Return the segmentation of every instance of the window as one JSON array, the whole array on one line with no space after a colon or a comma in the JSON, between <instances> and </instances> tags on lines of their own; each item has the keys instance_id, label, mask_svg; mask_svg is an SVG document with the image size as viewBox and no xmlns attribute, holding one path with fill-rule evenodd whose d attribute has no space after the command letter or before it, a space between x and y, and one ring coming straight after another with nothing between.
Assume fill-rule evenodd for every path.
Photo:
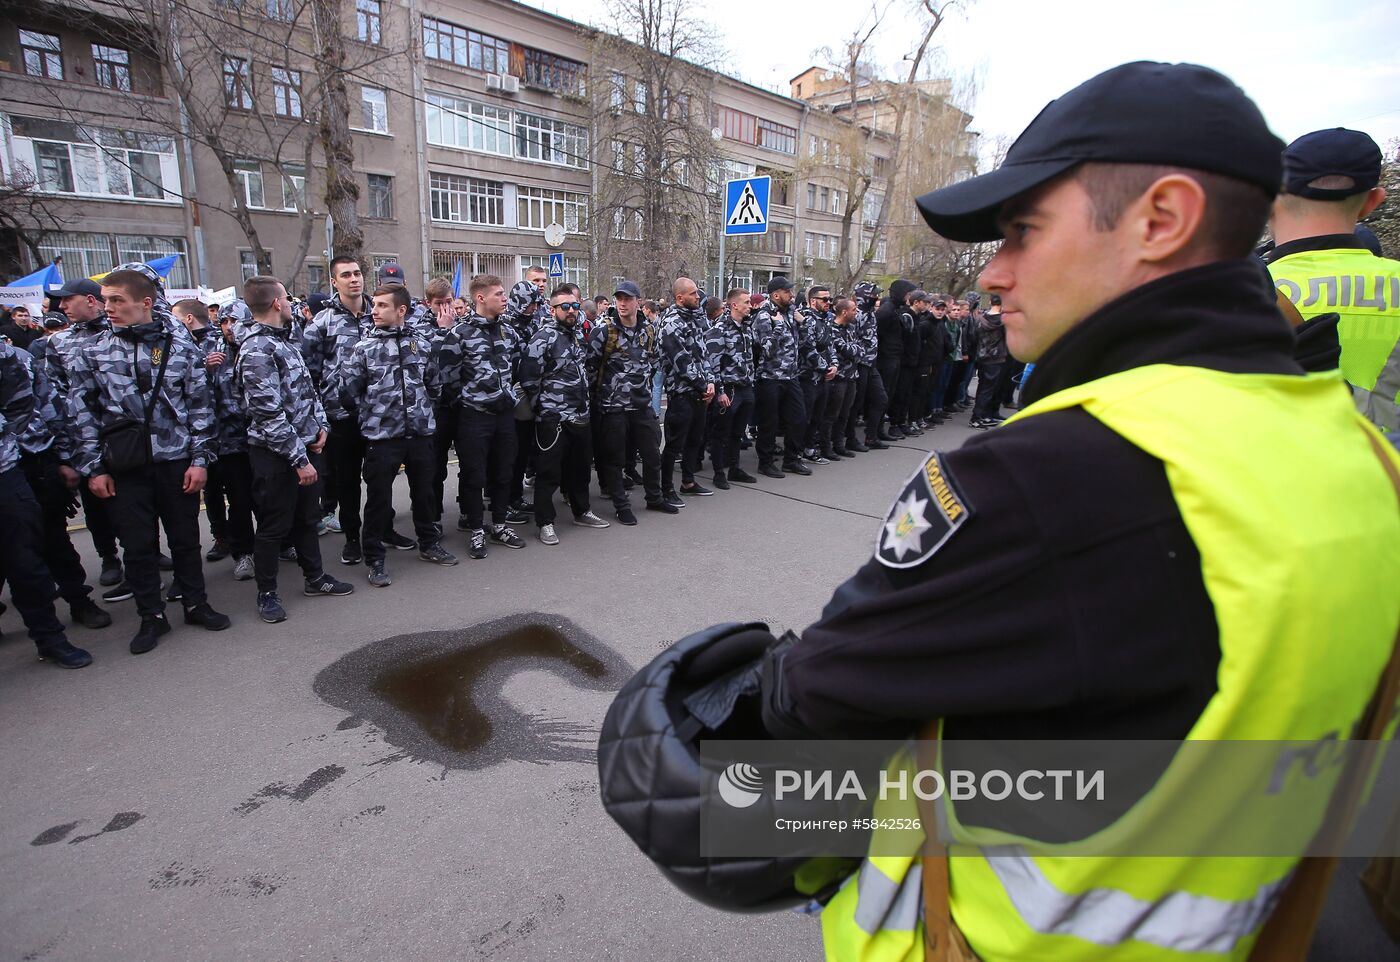
<instances>
[{"instance_id":1,"label":"window","mask_svg":"<svg viewBox=\"0 0 1400 962\"><path fill-rule=\"evenodd\" d=\"M282 198L282 210L300 210L305 208L305 187L306 173L305 168L299 165L284 164L281 168Z\"/></svg>"},{"instance_id":2,"label":"window","mask_svg":"<svg viewBox=\"0 0 1400 962\"><path fill-rule=\"evenodd\" d=\"M587 232L587 210L588 198L586 194L522 186L517 190L517 204L518 208L517 225L521 230L542 230L551 223L560 223L568 233L582 234Z\"/></svg>"},{"instance_id":3,"label":"window","mask_svg":"<svg viewBox=\"0 0 1400 962\"><path fill-rule=\"evenodd\" d=\"M430 92L426 94L427 143L512 157L512 112L508 109L468 101Z\"/></svg>"},{"instance_id":4,"label":"window","mask_svg":"<svg viewBox=\"0 0 1400 962\"><path fill-rule=\"evenodd\" d=\"M831 214L842 215L844 210L841 190L832 190Z\"/></svg>"},{"instance_id":5,"label":"window","mask_svg":"<svg viewBox=\"0 0 1400 962\"><path fill-rule=\"evenodd\" d=\"M388 254L371 254L371 272L373 276L377 277L381 268L390 263L397 263L400 257L394 253Z\"/></svg>"},{"instance_id":6,"label":"window","mask_svg":"<svg viewBox=\"0 0 1400 962\"><path fill-rule=\"evenodd\" d=\"M647 112L650 93L648 84L643 81L639 80L635 82L634 89L633 107L636 113L643 114Z\"/></svg>"},{"instance_id":7,"label":"window","mask_svg":"<svg viewBox=\"0 0 1400 962\"><path fill-rule=\"evenodd\" d=\"M305 265L308 292L323 292L327 290L328 280L327 268L323 262L310 262Z\"/></svg>"},{"instance_id":8,"label":"window","mask_svg":"<svg viewBox=\"0 0 1400 962\"><path fill-rule=\"evenodd\" d=\"M123 91L131 91L130 56L128 49L92 44L92 53L95 69L95 80L98 86Z\"/></svg>"},{"instance_id":9,"label":"window","mask_svg":"<svg viewBox=\"0 0 1400 962\"><path fill-rule=\"evenodd\" d=\"M827 235L818 235L818 257L822 259L827 259Z\"/></svg>"},{"instance_id":10,"label":"window","mask_svg":"<svg viewBox=\"0 0 1400 962\"><path fill-rule=\"evenodd\" d=\"M388 133L386 92L382 89L366 86L361 86L361 113L362 129L379 133Z\"/></svg>"},{"instance_id":11,"label":"window","mask_svg":"<svg viewBox=\"0 0 1400 962\"><path fill-rule=\"evenodd\" d=\"M817 154L817 147L818 139L815 134L809 134L809 144L808 155L814 158Z\"/></svg>"},{"instance_id":12,"label":"window","mask_svg":"<svg viewBox=\"0 0 1400 962\"><path fill-rule=\"evenodd\" d=\"M173 202L177 198L166 196L166 183L178 192L179 178L173 140L140 132L77 126L66 122L11 116L10 123L15 161L34 170L39 190L56 193L136 198Z\"/></svg>"},{"instance_id":13,"label":"window","mask_svg":"<svg viewBox=\"0 0 1400 962\"><path fill-rule=\"evenodd\" d=\"M829 211L830 207L830 188L823 186L819 192L819 202L818 207L820 211L825 212Z\"/></svg>"},{"instance_id":14,"label":"window","mask_svg":"<svg viewBox=\"0 0 1400 962\"><path fill-rule=\"evenodd\" d=\"M613 227L611 235L613 239L631 241L643 241L644 225L644 220L642 211L638 209L624 208L616 208L613 213Z\"/></svg>"},{"instance_id":15,"label":"window","mask_svg":"<svg viewBox=\"0 0 1400 962\"><path fill-rule=\"evenodd\" d=\"M296 20L296 12L294 0L265 0L265 8L267 16L271 19L290 23Z\"/></svg>"},{"instance_id":16,"label":"window","mask_svg":"<svg viewBox=\"0 0 1400 962\"><path fill-rule=\"evenodd\" d=\"M27 75L59 80L64 79L60 36L41 32L20 30L19 34L24 70Z\"/></svg>"},{"instance_id":17,"label":"window","mask_svg":"<svg viewBox=\"0 0 1400 962\"><path fill-rule=\"evenodd\" d=\"M245 282L254 276L259 274L257 263L254 254L250 251L240 251L239 253L242 278Z\"/></svg>"},{"instance_id":18,"label":"window","mask_svg":"<svg viewBox=\"0 0 1400 962\"><path fill-rule=\"evenodd\" d=\"M358 39L362 42L377 45L381 43L382 7L380 0L356 0L357 28Z\"/></svg>"},{"instance_id":19,"label":"window","mask_svg":"<svg viewBox=\"0 0 1400 962\"><path fill-rule=\"evenodd\" d=\"M804 237L804 248L806 257L810 258L813 256L814 248L814 235L808 231Z\"/></svg>"},{"instance_id":20,"label":"window","mask_svg":"<svg viewBox=\"0 0 1400 962\"><path fill-rule=\"evenodd\" d=\"M568 94L578 94L582 93L585 68L583 64L527 47L524 52L524 81L529 84Z\"/></svg>"},{"instance_id":21,"label":"window","mask_svg":"<svg viewBox=\"0 0 1400 962\"><path fill-rule=\"evenodd\" d=\"M884 177L887 175L888 159L884 157L874 157L872 167L873 175L877 177Z\"/></svg>"},{"instance_id":22,"label":"window","mask_svg":"<svg viewBox=\"0 0 1400 962\"><path fill-rule=\"evenodd\" d=\"M810 183L807 186L807 209L813 211L817 210L817 185Z\"/></svg>"},{"instance_id":23,"label":"window","mask_svg":"<svg viewBox=\"0 0 1400 962\"><path fill-rule=\"evenodd\" d=\"M250 208L263 208L265 204L262 173L260 162L253 160L234 161L235 172L240 192L245 203Z\"/></svg>"},{"instance_id":24,"label":"window","mask_svg":"<svg viewBox=\"0 0 1400 962\"><path fill-rule=\"evenodd\" d=\"M252 110L253 102L248 60L241 58L226 56L222 57L223 84L226 106L235 109Z\"/></svg>"},{"instance_id":25,"label":"window","mask_svg":"<svg viewBox=\"0 0 1400 962\"><path fill-rule=\"evenodd\" d=\"M751 115L725 107L720 107L719 112L720 126L726 139L748 144L756 143L756 130L757 118Z\"/></svg>"},{"instance_id":26,"label":"window","mask_svg":"<svg viewBox=\"0 0 1400 962\"><path fill-rule=\"evenodd\" d=\"M757 144L765 148L788 154L794 154L796 149L796 129L766 120L758 119L757 124L758 137Z\"/></svg>"},{"instance_id":27,"label":"window","mask_svg":"<svg viewBox=\"0 0 1400 962\"><path fill-rule=\"evenodd\" d=\"M887 259L887 243L885 238L882 237L877 241L874 259L877 262L884 263Z\"/></svg>"},{"instance_id":28,"label":"window","mask_svg":"<svg viewBox=\"0 0 1400 962\"><path fill-rule=\"evenodd\" d=\"M115 263L142 262L174 254L184 255L186 251L184 238L142 235L119 235L115 237L117 254ZM190 272L186 257L180 256L176 261L166 280L166 288L186 288L190 286Z\"/></svg>"},{"instance_id":29,"label":"window","mask_svg":"<svg viewBox=\"0 0 1400 962\"><path fill-rule=\"evenodd\" d=\"M550 119L517 111L515 120L516 142L516 155L521 158L583 169L587 169L588 134L585 128Z\"/></svg>"},{"instance_id":30,"label":"window","mask_svg":"<svg viewBox=\"0 0 1400 962\"><path fill-rule=\"evenodd\" d=\"M614 71L609 75L609 106L612 111L619 112L623 108L626 97L626 79L624 75Z\"/></svg>"},{"instance_id":31,"label":"window","mask_svg":"<svg viewBox=\"0 0 1400 962\"><path fill-rule=\"evenodd\" d=\"M550 280L550 285L566 282L576 284L586 292L591 288L588 281L587 259L583 257L573 257L565 256L564 261L564 276L561 281ZM521 255L520 262L522 277L526 269L533 267L539 267L548 270L549 264L549 255Z\"/></svg>"},{"instance_id":32,"label":"window","mask_svg":"<svg viewBox=\"0 0 1400 962\"><path fill-rule=\"evenodd\" d=\"M431 173L430 178L430 196L433 220L491 226L506 226L503 184L476 178L470 178L447 174Z\"/></svg>"},{"instance_id":33,"label":"window","mask_svg":"<svg viewBox=\"0 0 1400 962\"><path fill-rule=\"evenodd\" d=\"M302 75L300 71L274 67L272 73L275 113L280 116L299 118L303 116L302 110L301 89Z\"/></svg>"},{"instance_id":34,"label":"window","mask_svg":"<svg viewBox=\"0 0 1400 962\"><path fill-rule=\"evenodd\" d=\"M62 257L62 268L66 276L84 277L109 271L117 261L113 260L110 236L102 233L72 232L45 233L39 247L39 253L46 263L52 263L56 258Z\"/></svg>"},{"instance_id":35,"label":"window","mask_svg":"<svg viewBox=\"0 0 1400 962\"><path fill-rule=\"evenodd\" d=\"M879 217L880 209L883 199L883 193L872 191L865 194L863 209L863 219L866 225L872 225L876 223Z\"/></svg>"},{"instance_id":36,"label":"window","mask_svg":"<svg viewBox=\"0 0 1400 962\"><path fill-rule=\"evenodd\" d=\"M451 62L489 73L507 73L509 64L509 45L504 41L445 21L423 17L424 57Z\"/></svg>"},{"instance_id":37,"label":"window","mask_svg":"<svg viewBox=\"0 0 1400 962\"><path fill-rule=\"evenodd\" d=\"M777 254L790 254L791 238L791 233L786 229L771 228L763 238L763 247L767 252Z\"/></svg>"},{"instance_id":38,"label":"window","mask_svg":"<svg viewBox=\"0 0 1400 962\"><path fill-rule=\"evenodd\" d=\"M368 218L393 219L392 177L384 175L368 174L367 179Z\"/></svg>"}]
</instances>

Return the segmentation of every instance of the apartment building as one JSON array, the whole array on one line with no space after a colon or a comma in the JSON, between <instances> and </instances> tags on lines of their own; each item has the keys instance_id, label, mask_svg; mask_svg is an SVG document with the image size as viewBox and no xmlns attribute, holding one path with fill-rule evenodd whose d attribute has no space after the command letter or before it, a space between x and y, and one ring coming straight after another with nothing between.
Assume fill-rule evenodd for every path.
<instances>
[{"instance_id":1,"label":"apartment building","mask_svg":"<svg viewBox=\"0 0 1400 962\"><path fill-rule=\"evenodd\" d=\"M327 288L318 113L322 105L314 31L304 0L201 0L177 6L185 20L177 60L152 50L147 31L106 4L83 0L83 17L43 5L11 10L0 33L0 114L6 135L0 170L11 184L29 172L47 220L37 257L12 235L5 238L15 272L60 255L67 272L93 274L123 260L183 252L171 286L235 284L260 270L251 234L295 292ZM508 0L345 0L341 7L359 218L371 267L398 260L411 278L493 272L511 282L558 250L568 277L590 291L614 281L613 255L642 235L616 211L597 216L599 178L620 163L604 145L596 81L612 79L596 30ZM774 273L805 281L835 277L835 267L870 240L864 212L852 215L844 250L840 241L853 190L840 158L856 150L885 162L884 134L849 122L830 108L709 73L707 104L685 104L689 122L708 128L718 160L702 182L713 194L696 261L708 289L719 290L722 180L762 173L774 177L769 233L725 245L729 281L759 290ZM175 69L197 81L176 97ZM644 109L647 92L629 89L633 109ZM563 226L563 239L544 236L551 223Z\"/></svg>"}]
</instances>

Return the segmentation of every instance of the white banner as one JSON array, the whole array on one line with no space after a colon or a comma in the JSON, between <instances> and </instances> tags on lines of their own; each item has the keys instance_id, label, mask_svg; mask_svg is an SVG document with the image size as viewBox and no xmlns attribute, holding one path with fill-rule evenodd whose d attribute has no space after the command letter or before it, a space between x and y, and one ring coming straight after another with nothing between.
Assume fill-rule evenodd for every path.
<instances>
[{"instance_id":1,"label":"white banner","mask_svg":"<svg viewBox=\"0 0 1400 962\"><path fill-rule=\"evenodd\" d=\"M0 287L0 306L11 307L22 304L31 308L32 311L36 309L41 311L45 296L43 288L37 285L30 287Z\"/></svg>"},{"instance_id":2,"label":"white banner","mask_svg":"<svg viewBox=\"0 0 1400 962\"><path fill-rule=\"evenodd\" d=\"M204 299L206 303L215 304L220 307L226 306L237 299L236 288L232 286L219 290L210 292L208 298Z\"/></svg>"},{"instance_id":3,"label":"white banner","mask_svg":"<svg viewBox=\"0 0 1400 962\"><path fill-rule=\"evenodd\" d=\"M209 303L207 296L211 293L208 288L167 288L166 293L167 300L172 304L178 301L188 299L198 300L202 303Z\"/></svg>"}]
</instances>

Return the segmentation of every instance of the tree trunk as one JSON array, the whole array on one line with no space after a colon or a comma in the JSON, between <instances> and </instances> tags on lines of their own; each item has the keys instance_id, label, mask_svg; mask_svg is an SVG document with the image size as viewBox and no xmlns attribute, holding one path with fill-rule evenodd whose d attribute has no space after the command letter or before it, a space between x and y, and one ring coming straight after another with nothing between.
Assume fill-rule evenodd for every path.
<instances>
[{"instance_id":1,"label":"tree trunk","mask_svg":"<svg viewBox=\"0 0 1400 962\"><path fill-rule=\"evenodd\" d=\"M316 68L324 93L319 129L321 145L325 158L325 205L335 224L333 256L351 255L363 264L364 242L357 207L360 192L353 168L354 152L349 126L349 104L344 68L346 52L341 27L340 5L334 0L312 0L311 7L319 56L316 60Z\"/></svg>"}]
</instances>

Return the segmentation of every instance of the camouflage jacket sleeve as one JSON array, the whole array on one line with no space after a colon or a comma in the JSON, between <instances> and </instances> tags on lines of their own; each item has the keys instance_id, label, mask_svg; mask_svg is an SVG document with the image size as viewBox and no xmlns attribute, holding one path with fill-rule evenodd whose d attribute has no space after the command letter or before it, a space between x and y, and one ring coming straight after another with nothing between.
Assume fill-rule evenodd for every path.
<instances>
[{"instance_id":1,"label":"camouflage jacket sleeve","mask_svg":"<svg viewBox=\"0 0 1400 962\"><path fill-rule=\"evenodd\" d=\"M251 338L244 343L239 357L238 376L246 413L250 422L250 438L286 459L295 467L301 467L309 463L305 445L288 419L280 366L271 345L266 343L264 338Z\"/></svg>"},{"instance_id":2,"label":"camouflage jacket sleeve","mask_svg":"<svg viewBox=\"0 0 1400 962\"><path fill-rule=\"evenodd\" d=\"M460 394L463 376L463 364L464 360L460 335L456 326L432 340L433 347L430 366L434 369L440 403L456 405L460 403Z\"/></svg>"},{"instance_id":3,"label":"camouflage jacket sleeve","mask_svg":"<svg viewBox=\"0 0 1400 962\"><path fill-rule=\"evenodd\" d=\"M363 338L350 353L338 371L335 388L341 405L358 424L361 420L360 415L368 385L368 370L367 353L371 346Z\"/></svg>"},{"instance_id":4,"label":"camouflage jacket sleeve","mask_svg":"<svg viewBox=\"0 0 1400 962\"><path fill-rule=\"evenodd\" d=\"M30 375L34 399L34 413L29 422L20 445L24 451L35 454L51 449L61 463L71 464L73 457L72 443L66 427L61 398L57 396L44 373L41 363L33 356L21 354L20 358Z\"/></svg>"},{"instance_id":5,"label":"camouflage jacket sleeve","mask_svg":"<svg viewBox=\"0 0 1400 962\"><path fill-rule=\"evenodd\" d=\"M703 391L707 380L706 372L695 349L686 321L673 317L661 322L658 331L661 362L667 391L681 393L695 391Z\"/></svg>"},{"instance_id":6,"label":"camouflage jacket sleeve","mask_svg":"<svg viewBox=\"0 0 1400 962\"><path fill-rule=\"evenodd\" d=\"M99 409L101 404L101 394L89 352L81 348L68 352L65 367L69 381L70 413L76 451L75 469L85 477L91 478L106 473L101 461Z\"/></svg>"},{"instance_id":7,"label":"camouflage jacket sleeve","mask_svg":"<svg viewBox=\"0 0 1400 962\"><path fill-rule=\"evenodd\" d=\"M189 455L192 466L207 467L215 458L215 424L207 370L204 361L207 354L190 342L182 347L178 341L172 341L172 350L184 350L188 355L182 391L185 399L185 416L189 442Z\"/></svg>"},{"instance_id":8,"label":"camouflage jacket sleeve","mask_svg":"<svg viewBox=\"0 0 1400 962\"><path fill-rule=\"evenodd\" d=\"M331 309L325 309L317 314L310 323L305 326L298 346L311 379L318 392L325 391L326 357L327 352L331 347L329 340L329 320L332 315Z\"/></svg>"},{"instance_id":9,"label":"camouflage jacket sleeve","mask_svg":"<svg viewBox=\"0 0 1400 962\"><path fill-rule=\"evenodd\" d=\"M518 382L526 397L535 405L542 388L543 378L550 361L550 348L556 332L549 328L541 328L530 340L518 369Z\"/></svg>"},{"instance_id":10,"label":"camouflage jacket sleeve","mask_svg":"<svg viewBox=\"0 0 1400 962\"><path fill-rule=\"evenodd\" d=\"M765 310L760 310L755 319L752 326L756 369L765 366L772 358L776 347L775 340L775 327L770 314Z\"/></svg>"},{"instance_id":11,"label":"camouflage jacket sleeve","mask_svg":"<svg viewBox=\"0 0 1400 962\"><path fill-rule=\"evenodd\" d=\"M0 345L0 470L9 470L17 464L20 456L20 442L34 413L35 404L32 384L29 372L18 356L16 349L8 345Z\"/></svg>"}]
</instances>

